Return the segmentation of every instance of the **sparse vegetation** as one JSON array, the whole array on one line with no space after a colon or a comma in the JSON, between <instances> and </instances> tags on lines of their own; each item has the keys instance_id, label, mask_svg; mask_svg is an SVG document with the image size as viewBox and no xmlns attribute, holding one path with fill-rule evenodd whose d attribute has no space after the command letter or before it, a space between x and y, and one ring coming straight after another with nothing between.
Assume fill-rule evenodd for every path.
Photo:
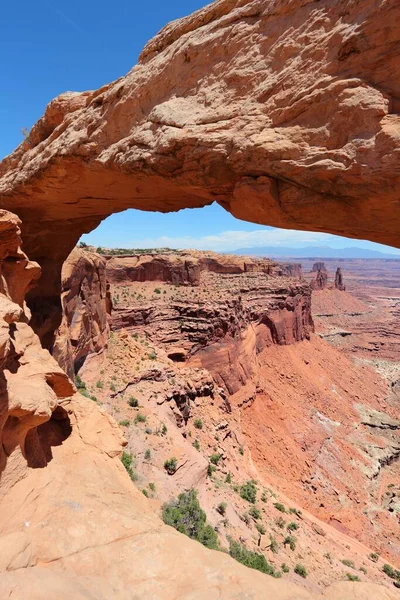
<instances>
[{"instance_id":1,"label":"sparse vegetation","mask_svg":"<svg viewBox=\"0 0 400 600\"><path fill-rule=\"evenodd\" d=\"M103 382L100 380L99 379L96 383L96 388L103 390L104 386Z\"/></svg>"},{"instance_id":2,"label":"sparse vegetation","mask_svg":"<svg viewBox=\"0 0 400 600\"><path fill-rule=\"evenodd\" d=\"M287 530L290 531L295 531L299 529L299 525L296 523L292 521L287 526Z\"/></svg>"},{"instance_id":3,"label":"sparse vegetation","mask_svg":"<svg viewBox=\"0 0 400 600\"><path fill-rule=\"evenodd\" d=\"M306 578L308 574L307 570L306 570L305 566L300 563L299 563L295 565L294 571L295 573L304 578Z\"/></svg>"},{"instance_id":4,"label":"sparse vegetation","mask_svg":"<svg viewBox=\"0 0 400 600\"><path fill-rule=\"evenodd\" d=\"M150 460L151 456L151 450L149 449L148 448L145 452L144 456L145 460Z\"/></svg>"},{"instance_id":5,"label":"sparse vegetation","mask_svg":"<svg viewBox=\"0 0 400 600\"><path fill-rule=\"evenodd\" d=\"M154 291L154 293L159 294L161 294L161 289L159 288L155 288Z\"/></svg>"},{"instance_id":6,"label":"sparse vegetation","mask_svg":"<svg viewBox=\"0 0 400 600\"><path fill-rule=\"evenodd\" d=\"M279 546L277 541L275 537L271 535L270 536L270 543L269 547L271 551L275 554L278 553L279 549Z\"/></svg>"},{"instance_id":7,"label":"sparse vegetation","mask_svg":"<svg viewBox=\"0 0 400 600\"><path fill-rule=\"evenodd\" d=\"M210 477L212 477L213 474L216 470L216 466L211 463L208 464L207 475Z\"/></svg>"},{"instance_id":8,"label":"sparse vegetation","mask_svg":"<svg viewBox=\"0 0 400 600\"><path fill-rule=\"evenodd\" d=\"M203 428L203 424L201 419L200 418L196 418L194 421L194 427L197 429L201 430Z\"/></svg>"},{"instance_id":9,"label":"sparse vegetation","mask_svg":"<svg viewBox=\"0 0 400 600\"><path fill-rule=\"evenodd\" d=\"M75 380L75 385L78 391L82 392L82 390L86 390L86 385L79 375L76 375Z\"/></svg>"},{"instance_id":10,"label":"sparse vegetation","mask_svg":"<svg viewBox=\"0 0 400 600\"><path fill-rule=\"evenodd\" d=\"M150 490L154 493L156 489L155 483L151 482L148 485Z\"/></svg>"},{"instance_id":11,"label":"sparse vegetation","mask_svg":"<svg viewBox=\"0 0 400 600\"><path fill-rule=\"evenodd\" d=\"M213 549L218 549L218 540L217 535L211 525L207 524L205 512L202 510L197 497L197 491L192 489L188 492L184 492L179 495L177 500L164 504L162 511L162 516L165 523L173 527L189 537L198 541L207 547Z\"/></svg>"},{"instance_id":12,"label":"sparse vegetation","mask_svg":"<svg viewBox=\"0 0 400 600\"><path fill-rule=\"evenodd\" d=\"M148 359L151 360L156 360L157 356L156 352L154 350L152 351L148 354Z\"/></svg>"},{"instance_id":13,"label":"sparse vegetation","mask_svg":"<svg viewBox=\"0 0 400 600\"><path fill-rule=\"evenodd\" d=\"M177 460L175 457L171 457L164 462L164 469L169 473L167 474L172 475L176 472L177 468Z\"/></svg>"},{"instance_id":14,"label":"sparse vegetation","mask_svg":"<svg viewBox=\"0 0 400 600\"><path fill-rule=\"evenodd\" d=\"M302 514L301 510L291 507L288 512L291 514L294 514L300 518L302 515Z\"/></svg>"},{"instance_id":15,"label":"sparse vegetation","mask_svg":"<svg viewBox=\"0 0 400 600\"><path fill-rule=\"evenodd\" d=\"M289 573L290 569L286 564L287 563L282 563L281 568L282 572L285 573Z\"/></svg>"},{"instance_id":16,"label":"sparse vegetation","mask_svg":"<svg viewBox=\"0 0 400 600\"><path fill-rule=\"evenodd\" d=\"M380 554L376 553L373 552L369 554L368 558L373 562L378 562Z\"/></svg>"},{"instance_id":17,"label":"sparse vegetation","mask_svg":"<svg viewBox=\"0 0 400 600\"><path fill-rule=\"evenodd\" d=\"M254 480L250 480L243 484L240 488L240 496L244 499L251 503L255 504L256 500L257 492L257 488L256 484Z\"/></svg>"},{"instance_id":18,"label":"sparse vegetation","mask_svg":"<svg viewBox=\"0 0 400 600\"><path fill-rule=\"evenodd\" d=\"M145 423L147 421L147 417L144 415L140 413L138 413L135 418L134 423L136 424L141 423Z\"/></svg>"},{"instance_id":19,"label":"sparse vegetation","mask_svg":"<svg viewBox=\"0 0 400 600\"><path fill-rule=\"evenodd\" d=\"M255 526L257 530L261 535L265 535L266 531L266 529L262 523L256 523Z\"/></svg>"},{"instance_id":20,"label":"sparse vegetation","mask_svg":"<svg viewBox=\"0 0 400 600\"><path fill-rule=\"evenodd\" d=\"M119 425L121 426L128 427L130 425L130 421L126 419L119 421Z\"/></svg>"},{"instance_id":21,"label":"sparse vegetation","mask_svg":"<svg viewBox=\"0 0 400 600\"><path fill-rule=\"evenodd\" d=\"M355 569L355 565L353 561L346 559L342 559L340 562L344 565L351 568Z\"/></svg>"},{"instance_id":22,"label":"sparse vegetation","mask_svg":"<svg viewBox=\"0 0 400 600\"><path fill-rule=\"evenodd\" d=\"M197 439L193 442L192 446L198 451L200 451L200 444L198 439Z\"/></svg>"},{"instance_id":23,"label":"sparse vegetation","mask_svg":"<svg viewBox=\"0 0 400 600\"><path fill-rule=\"evenodd\" d=\"M124 466L130 477L133 481L137 480L137 476L133 468L134 464L134 460L133 459L132 454L128 453L129 452L124 451L121 458L121 461Z\"/></svg>"},{"instance_id":24,"label":"sparse vegetation","mask_svg":"<svg viewBox=\"0 0 400 600\"><path fill-rule=\"evenodd\" d=\"M284 542L283 541L284 546L289 545L290 548L293 552L296 548L296 537L291 535L289 535L285 537Z\"/></svg>"},{"instance_id":25,"label":"sparse vegetation","mask_svg":"<svg viewBox=\"0 0 400 600\"><path fill-rule=\"evenodd\" d=\"M232 476L230 472L229 472L226 477L225 482L229 484L231 484L232 480Z\"/></svg>"},{"instance_id":26,"label":"sparse vegetation","mask_svg":"<svg viewBox=\"0 0 400 600\"><path fill-rule=\"evenodd\" d=\"M280 517L276 520L276 524L279 528L283 529L285 527L286 523L286 521L281 517Z\"/></svg>"},{"instance_id":27,"label":"sparse vegetation","mask_svg":"<svg viewBox=\"0 0 400 600\"><path fill-rule=\"evenodd\" d=\"M286 513L286 509L284 505L278 502L276 502L273 504L275 508L279 511L283 513Z\"/></svg>"},{"instance_id":28,"label":"sparse vegetation","mask_svg":"<svg viewBox=\"0 0 400 600\"><path fill-rule=\"evenodd\" d=\"M350 581L355 582L360 581L360 578L358 576L347 572L346 575L346 579Z\"/></svg>"},{"instance_id":29,"label":"sparse vegetation","mask_svg":"<svg viewBox=\"0 0 400 600\"><path fill-rule=\"evenodd\" d=\"M387 576L393 580L394 580L394 584L396 587L400 587L400 570L394 569L389 564L385 563L383 566L382 570Z\"/></svg>"},{"instance_id":30,"label":"sparse vegetation","mask_svg":"<svg viewBox=\"0 0 400 600\"><path fill-rule=\"evenodd\" d=\"M217 453L213 453L209 458L209 459L212 464L217 466L222 457L222 454Z\"/></svg>"},{"instance_id":31,"label":"sparse vegetation","mask_svg":"<svg viewBox=\"0 0 400 600\"><path fill-rule=\"evenodd\" d=\"M255 520L259 520L261 517L261 513L259 509L258 509L254 506L253 506L249 509L249 513L251 517Z\"/></svg>"},{"instance_id":32,"label":"sparse vegetation","mask_svg":"<svg viewBox=\"0 0 400 600\"><path fill-rule=\"evenodd\" d=\"M223 516L225 515L227 507L227 503L223 502L221 502L217 507L217 512L221 514Z\"/></svg>"},{"instance_id":33,"label":"sparse vegetation","mask_svg":"<svg viewBox=\"0 0 400 600\"><path fill-rule=\"evenodd\" d=\"M142 489L143 496L144 495L147 497L149 497L148 491L146 489Z\"/></svg>"},{"instance_id":34,"label":"sparse vegetation","mask_svg":"<svg viewBox=\"0 0 400 600\"><path fill-rule=\"evenodd\" d=\"M263 554L250 551L237 541L229 540L230 542L229 553L234 559L248 567L254 569L261 571L261 572L276 577L277 573L272 565L268 562Z\"/></svg>"}]
</instances>

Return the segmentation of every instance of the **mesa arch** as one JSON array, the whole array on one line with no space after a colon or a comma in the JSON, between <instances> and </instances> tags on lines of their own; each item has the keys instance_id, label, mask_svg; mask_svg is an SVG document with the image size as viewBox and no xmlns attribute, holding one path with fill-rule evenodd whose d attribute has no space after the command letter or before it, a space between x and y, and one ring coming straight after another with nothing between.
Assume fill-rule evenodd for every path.
<instances>
[{"instance_id":1,"label":"mesa arch","mask_svg":"<svg viewBox=\"0 0 400 600\"><path fill-rule=\"evenodd\" d=\"M60 318L59 293L61 264L79 238L111 213L129 208L165 211L204 206L215 200L235 216L252 222L290 228L329 232L400 246L399 184L400 180L400 6L397 0L331 1L325 0L219 0L188 17L169 24L144 48L138 63L126 76L96 91L63 94L51 102L26 139L0 166L0 207L12 211L21 218L25 253L43 267L40 283L30 296L34 327L48 348Z\"/></svg>"}]
</instances>

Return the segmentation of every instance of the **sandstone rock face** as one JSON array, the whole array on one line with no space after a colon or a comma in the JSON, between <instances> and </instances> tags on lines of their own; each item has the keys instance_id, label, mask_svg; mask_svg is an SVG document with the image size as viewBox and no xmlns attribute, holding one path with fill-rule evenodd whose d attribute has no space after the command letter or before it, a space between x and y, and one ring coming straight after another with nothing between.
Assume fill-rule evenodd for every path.
<instances>
[{"instance_id":1,"label":"sandstone rock face","mask_svg":"<svg viewBox=\"0 0 400 600\"><path fill-rule=\"evenodd\" d=\"M326 267L324 262L315 262L312 267L311 271L312 273L320 271L327 271Z\"/></svg>"},{"instance_id":2,"label":"sandstone rock face","mask_svg":"<svg viewBox=\"0 0 400 600\"><path fill-rule=\"evenodd\" d=\"M399 167L399 38L400 6L397 0L367 0L363 3L301 0L219 0L191 16L169 24L145 47L138 64L126 76L94 92L64 94L53 100L25 142L1 164L0 172L1 206L21 216L26 249L31 258L40 260L43 272L40 288L29 297L37 330L41 318L42 338L50 348L53 334L61 319L58 282L61 265L83 232L93 229L106 215L129 207L165 211L206 205L215 199L238 218L276 226L326 231L399 246L398 194L400 174Z\"/></svg>"},{"instance_id":3,"label":"sandstone rock face","mask_svg":"<svg viewBox=\"0 0 400 600\"><path fill-rule=\"evenodd\" d=\"M88 354L101 351L106 345L109 333L108 317L111 310L111 301L106 280L105 269L106 262L100 255L75 248L63 265L62 278L61 299L63 310L63 319L57 333L53 351L53 355L62 368L73 378Z\"/></svg>"},{"instance_id":4,"label":"sandstone rock face","mask_svg":"<svg viewBox=\"0 0 400 600\"><path fill-rule=\"evenodd\" d=\"M335 278L334 285L335 289L337 289L341 291L345 291L346 287L345 287L343 279L343 275L340 267L338 267L335 274Z\"/></svg>"},{"instance_id":5,"label":"sandstone rock face","mask_svg":"<svg viewBox=\"0 0 400 600\"><path fill-rule=\"evenodd\" d=\"M210 551L163 524L139 490L133 486L119 459L124 441L115 422L93 402L75 393L72 384L48 352L40 347L39 340L26 322L29 317L22 296L39 274L38 266L30 262L20 248L19 219L3 210L0 214L1 245L0 304L1 328L0 467L0 596L21 599L42 600L50 595L61 600L75 599L123 600L148 597L160 600L179 598L190 600L229 598L233 600L263 600L269 597L275 600L310 600L314 598L342 598L334 588L327 590L330 595L312 594L289 581L279 581L240 565L222 553ZM373 593L376 600L394 600L391 592L377 585ZM372 587L368 585L363 596L349 583L348 593L358 593L357 598L369 599ZM205 393L204 386L198 392Z\"/></svg>"},{"instance_id":6,"label":"sandstone rock face","mask_svg":"<svg viewBox=\"0 0 400 600\"><path fill-rule=\"evenodd\" d=\"M170 357L206 368L212 373L218 383L230 393L234 393L251 378L256 353L270 344L290 344L308 338L314 326L311 317L311 292L309 284L298 278L299 270L288 265L280 265L269 260L254 260L231 256L196 252L191 254L119 258L112 258L107 263L107 277L111 282L115 298L111 328L117 331L123 328L135 335L145 330L155 344L162 346ZM172 283L168 290L144 285L136 295L134 282L147 282ZM292 270L297 276L287 276ZM179 286L180 282L193 285Z\"/></svg>"},{"instance_id":7,"label":"sandstone rock face","mask_svg":"<svg viewBox=\"0 0 400 600\"><path fill-rule=\"evenodd\" d=\"M318 270L315 278L312 282L312 288L315 290L322 290L326 288L328 284L328 275L326 270Z\"/></svg>"}]
</instances>

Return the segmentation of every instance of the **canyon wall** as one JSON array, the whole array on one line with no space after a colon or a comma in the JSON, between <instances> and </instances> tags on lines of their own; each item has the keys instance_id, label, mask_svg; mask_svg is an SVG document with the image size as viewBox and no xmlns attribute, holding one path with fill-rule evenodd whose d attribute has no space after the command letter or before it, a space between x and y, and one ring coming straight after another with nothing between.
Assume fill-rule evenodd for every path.
<instances>
[{"instance_id":1,"label":"canyon wall","mask_svg":"<svg viewBox=\"0 0 400 600\"><path fill-rule=\"evenodd\" d=\"M32 323L46 347L52 347L54 331L61 323L60 268L82 233L90 231L107 215L130 207L165 212L187 207L201 207L215 200L240 219L282 227L332 232L394 245L400 245L397 204L400 179L398 155L399 147L400 65L399 38L400 6L397 0L334 1L289 0L219 0L188 17L169 24L144 48L138 64L124 77L95 91L63 94L51 102L27 138L0 166L0 207L14 211L22 220L26 252L43 267L40 286L31 292L29 302L33 314Z\"/></svg>"},{"instance_id":2,"label":"canyon wall","mask_svg":"<svg viewBox=\"0 0 400 600\"><path fill-rule=\"evenodd\" d=\"M56 333L56 337L52 353L62 368L73 378L88 354L102 350L106 345L109 333L108 319L111 312L111 300L106 279L106 260L97 254L75 248L62 267L61 300L63 311L63 318L61 324Z\"/></svg>"}]
</instances>

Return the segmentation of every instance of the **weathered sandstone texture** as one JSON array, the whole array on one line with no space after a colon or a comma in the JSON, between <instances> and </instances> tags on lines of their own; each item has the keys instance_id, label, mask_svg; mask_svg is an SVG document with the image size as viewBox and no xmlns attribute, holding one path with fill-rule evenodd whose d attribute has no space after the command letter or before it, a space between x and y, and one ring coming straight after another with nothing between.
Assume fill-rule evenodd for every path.
<instances>
[{"instance_id":1,"label":"weathered sandstone texture","mask_svg":"<svg viewBox=\"0 0 400 600\"><path fill-rule=\"evenodd\" d=\"M326 288L328 284L328 274L326 270L327 269L318 269L315 279L313 279L311 283L312 287L312 289L317 290L322 290Z\"/></svg>"},{"instance_id":2,"label":"weathered sandstone texture","mask_svg":"<svg viewBox=\"0 0 400 600\"><path fill-rule=\"evenodd\" d=\"M0 598L42 600L51 596L58 599L128 600L135 598L211 600L223 597L235 600L282 600L341 599L344 595L339 583L322 594L312 594L288 581L279 581L243 567L222 553L208 550L164 525L153 511L150 504L132 484L119 459L124 442L115 422L93 402L76 393L68 378L48 352L40 347L39 340L26 322L28 315L22 296L39 274L38 265L30 262L20 248L19 219L3 210L0 214L1 245L0 308L1 328L0 467ZM346 589L347 598L390 600L396 598L390 590L371 584L347 584Z\"/></svg>"},{"instance_id":3,"label":"weathered sandstone texture","mask_svg":"<svg viewBox=\"0 0 400 600\"><path fill-rule=\"evenodd\" d=\"M192 364L205 367L229 393L234 393L247 382L253 372L257 353L267 346L274 344L289 344L309 338L313 328L311 313L311 286L298 276L301 272L298 265L281 265L267 259L257 260L199 252L186 253L179 256L173 255L135 256L113 258L107 261L107 279L111 282L114 299L112 330L124 328L131 334L146 331L154 343L164 348L169 356L177 361L187 360ZM136 294L135 282L148 283L169 283L168 289L146 285ZM293 271L297 276L287 276Z\"/></svg>"},{"instance_id":4,"label":"weathered sandstone texture","mask_svg":"<svg viewBox=\"0 0 400 600\"><path fill-rule=\"evenodd\" d=\"M111 301L106 280L105 268L106 260L97 254L75 248L64 263L62 271L62 280L61 299L63 310L63 320L57 331L53 354L57 361L68 374L73 377L89 353L101 351L106 345L109 333L108 317L111 311Z\"/></svg>"},{"instance_id":5,"label":"weathered sandstone texture","mask_svg":"<svg viewBox=\"0 0 400 600\"><path fill-rule=\"evenodd\" d=\"M29 296L35 325L49 348L61 318L58 281L61 266L81 234L94 228L106 215L129 207L165 211L204 206L216 200L238 218L283 227L323 231L400 245L399 199L400 97L400 3L396 0L319 0L219 0L188 17L169 24L144 48L138 64L124 77L96 91L64 94L52 101L23 144L4 160L0 168L1 207L14 211L22 220L26 252L44 268L40 287Z\"/></svg>"},{"instance_id":6,"label":"weathered sandstone texture","mask_svg":"<svg viewBox=\"0 0 400 600\"><path fill-rule=\"evenodd\" d=\"M345 291L346 288L344 284L343 276L342 271L340 267L338 267L335 274L335 278L334 285L335 289L337 289L341 291Z\"/></svg>"}]
</instances>

